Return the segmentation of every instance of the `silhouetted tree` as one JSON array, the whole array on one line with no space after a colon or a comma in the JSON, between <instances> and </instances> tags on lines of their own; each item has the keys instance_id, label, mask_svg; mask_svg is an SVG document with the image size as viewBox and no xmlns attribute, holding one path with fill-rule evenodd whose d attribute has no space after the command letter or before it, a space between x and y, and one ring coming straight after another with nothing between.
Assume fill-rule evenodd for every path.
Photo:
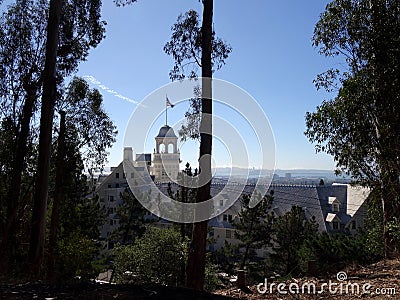
<instances>
[{"instance_id":1,"label":"silhouetted tree","mask_svg":"<svg viewBox=\"0 0 400 300\"><path fill-rule=\"evenodd\" d=\"M169 75L173 80L184 78L187 71L185 67L190 65L195 67L189 70L189 77L196 77L196 67L201 67L202 84L201 85L201 110L200 129L201 127L199 157L208 157L200 160L201 164L199 170L199 175L211 179L212 120L212 82L213 62L218 70L224 64L226 59L231 51L231 48L225 44L220 39L216 39L212 28L213 18L213 0L202 0L203 6L203 15L201 28L199 28L199 24L197 12L191 10L184 15L179 16L177 22L172 29L173 31L171 41L166 44L164 48L165 52L173 56L175 64ZM205 221L194 224L193 232L189 254L187 269L187 286L197 289L203 290L205 274L205 256L207 229L207 221ZM210 198L210 181L198 189L196 202L204 202ZM136 2L136 0L115 0L116 5L124 5Z\"/></svg>"},{"instance_id":2,"label":"silhouetted tree","mask_svg":"<svg viewBox=\"0 0 400 300\"><path fill-rule=\"evenodd\" d=\"M50 0L47 24L47 34L45 52L45 60L43 72L43 87L41 103L40 129L38 151L38 164L32 214L32 226L28 259L32 267L33 274L37 274L41 267L44 253L46 212L47 208L48 187L54 110L57 98L57 77L58 71L66 67L76 69L78 62L87 56L89 48L97 45L104 38L104 24L100 19L101 0L92 1L86 0L74 1ZM60 41L65 41L65 44L59 47ZM57 56L61 57L57 65Z\"/></svg>"},{"instance_id":3,"label":"silhouetted tree","mask_svg":"<svg viewBox=\"0 0 400 300\"><path fill-rule=\"evenodd\" d=\"M207 159L200 159L200 177L211 178L212 120L212 81L213 61L218 69L222 66L231 51L230 47L225 45L222 40L214 38L214 33L212 29L213 11L213 0L203 0L203 11L202 24L200 29L197 13L192 10L186 13L185 16L179 16L176 24L172 27L173 33L170 41L164 47L165 52L173 56L175 64L169 75L173 80L184 78L187 70L190 78L196 77L196 68L201 66L201 74L202 78L201 89L200 146L199 157L207 157ZM187 285L192 288L199 289L203 289L204 284L207 226L207 221L194 223L192 238L190 246L187 268ZM211 181L209 181L198 189L196 202L203 202L209 199L210 195L210 187ZM188 71L185 67L191 65L193 68ZM192 137L197 137L195 133Z\"/></svg>"},{"instance_id":4,"label":"silhouetted tree","mask_svg":"<svg viewBox=\"0 0 400 300\"><path fill-rule=\"evenodd\" d=\"M55 178L53 203L51 213L51 224L49 234L49 271L51 272L54 265L55 254L57 241L57 233L59 226L60 207L64 196L63 186L65 165L66 158L63 150L70 144L77 151L73 154L80 158L79 163L83 163L87 166L86 170L92 175L95 168L102 169L107 157L107 148L111 147L115 141L116 127L104 111L102 105L102 95L95 89L91 90L87 82L80 78L73 78L67 90L66 95L58 104L58 108L60 111L60 122L55 163ZM79 173L84 171L77 168Z\"/></svg>"}]
</instances>

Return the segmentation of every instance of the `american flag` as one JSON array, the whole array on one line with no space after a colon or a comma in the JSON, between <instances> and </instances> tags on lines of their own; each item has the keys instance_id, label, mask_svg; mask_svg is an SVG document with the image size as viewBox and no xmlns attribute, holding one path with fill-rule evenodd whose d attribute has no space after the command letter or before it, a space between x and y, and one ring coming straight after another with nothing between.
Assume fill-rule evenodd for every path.
<instances>
[{"instance_id":1,"label":"american flag","mask_svg":"<svg viewBox=\"0 0 400 300\"><path fill-rule=\"evenodd\" d=\"M172 109L175 105L170 102L167 96L166 97L166 104L167 108L169 105Z\"/></svg>"}]
</instances>

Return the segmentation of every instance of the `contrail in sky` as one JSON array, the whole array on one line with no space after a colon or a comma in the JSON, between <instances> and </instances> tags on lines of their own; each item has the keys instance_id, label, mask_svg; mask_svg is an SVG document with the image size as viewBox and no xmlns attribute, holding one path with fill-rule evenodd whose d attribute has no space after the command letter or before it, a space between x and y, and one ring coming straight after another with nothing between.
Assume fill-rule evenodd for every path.
<instances>
[{"instance_id":1,"label":"contrail in sky","mask_svg":"<svg viewBox=\"0 0 400 300\"><path fill-rule=\"evenodd\" d=\"M134 104L138 105L139 103L139 102L132 99L124 96L120 94L116 91L106 86L99 81L93 76L89 75L86 75L82 77L84 78L93 84L96 85L104 91L109 93L121 99Z\"/></svg>"}]
</instances>

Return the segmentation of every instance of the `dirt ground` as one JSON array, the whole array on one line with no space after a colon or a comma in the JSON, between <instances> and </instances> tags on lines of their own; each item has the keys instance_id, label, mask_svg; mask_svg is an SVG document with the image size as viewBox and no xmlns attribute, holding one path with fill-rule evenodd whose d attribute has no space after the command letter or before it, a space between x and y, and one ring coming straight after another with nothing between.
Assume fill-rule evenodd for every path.
<instances>
[{"instance_id":1,"label":"dirt ground","mask_svg":"<svg viewBox=\"0 0 400 300\"><path fill-rule=\"evenodd\" d=\"M257 285L249 287L249 291L246 292L237 288L217 291L216 294L236 298L253 300L264 299L400 299L400 260L386 260L364 267L354 267L343 270L346 274L342 273L331 278L322 279L316 278L302 278L294 279L284 282L285 286L281 285L281 291L287 294L279 293L277 283L273 286L267 279L267 289L265 289L265 284L259 287L259 291L266 293L260 293L257 288ZM332 283L329 291L329 279ZM337 276L339 276L342 281L337 280ZM315 294L312 286L315 285ZM291 284L291 290L288 288ZM347 280L343 280L346 276Z\"/></svg>"},{"instance_id":2,"label":"dirt ground","mask_svg":"<svg viewBox=\"0 0 400 300\"><path fill-rule=\"evenodd\" d=\"M329 278L299 278L284 282L274 282L274 285L267 281L267 289L265 293L258 292L257 285L242 289L234 288L225 289L217 291L213 294L182 288L173 288L151 285L115 285L92 283L86 283L54 286L50 285L26 283L28 284L0 285L0 299L44 299L48 300L73 299L95 299L105 300L132 299L136 300L143 299L152 299L197 300L225 300L235 298L252 300L267 299L400 299L400 260L387 260L365 267L356 267L343 270L346 274L341 273L340 282L336 276ZM287 294L278 293L278 284L281 284L280 289ZM263 285L258 288L262 291L266 288ZM331 291L329 291L329 279L331 283ZM311 287L315 286L315 293Z\"/></svg>"}]
</instances>

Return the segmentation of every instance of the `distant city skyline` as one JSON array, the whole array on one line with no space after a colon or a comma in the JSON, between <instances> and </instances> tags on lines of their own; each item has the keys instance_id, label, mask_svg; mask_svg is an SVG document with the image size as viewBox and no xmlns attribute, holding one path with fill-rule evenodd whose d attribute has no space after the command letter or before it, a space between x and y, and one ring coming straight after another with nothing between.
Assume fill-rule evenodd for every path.
<instances>
[{"instance_id":1,"label":"distant city skyline","mask_svg":"<svg viewBox=\"0 0 400 300\"><path fill-rule=\"evenodd\" d=\"M227 0L215 1L214 16L214 26L216 34L232 46L233 51L222 69L215 72L214 76L240 86L255 98L269 119L275 137L276 151L276 167L280 169L311 169L334 170L334 163L332 157L325 154L315 154L314 146L308 142L303 133L305 129L304 115L308 111L313 111L324 100L334 96L321 91L316 91L312 82L316 75L331 67L337 67L340 62L321 57L311 44L311 38L314 26L328 1L309 2L283 1L278 2L262 1L252 1L241 6L233 4ZM171 33L170 29L180 13L194 8L201 13L201 3L195 0L182 2L177 0L165 1L148 0L138 2L132 5L119 8L111 1L104 1L102 12L104 20L108 22L105 40L95 49L91 50L88 61L81 64L77 75L89 79L91 86L100 90L104 97L104 107L118 127L117 143L110 149L109 166L115 166L122 160L123 138L126 126L131 115L138 103L155 90L170 82L168 75L174 61L163 52L163 46L169 40ZM195 162L198 156L193 145L186 143L182 147L182 165L188 161ZM172 108L169 118L172 124L174 116L178 120L183 117L185 110L183 106ZM149 140L153 138L155 133L165 122L162 117L154 123L154 131L149 131ZM216 158L215 166L226 166L230 163L222 156ZM160 107L165 106L165 97L160 99ZM153 153L153 147L149 143L148 152ZM174 102L173 94L169 101ZM136 130L140 130L139 124Z\"/></svg>"}]
</instances>

